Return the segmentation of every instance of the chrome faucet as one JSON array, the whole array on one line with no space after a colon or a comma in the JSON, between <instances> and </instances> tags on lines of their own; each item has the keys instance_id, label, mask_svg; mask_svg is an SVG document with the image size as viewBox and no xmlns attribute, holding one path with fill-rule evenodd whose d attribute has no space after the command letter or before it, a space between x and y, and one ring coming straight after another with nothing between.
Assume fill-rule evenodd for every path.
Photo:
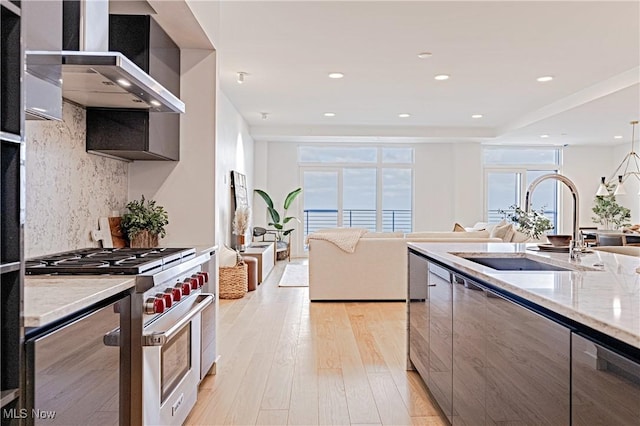
<instances>
[{"instance_id":1,"label":"chrome faucet","mask_svg":"<svg viewBox=\"0 0 640 426\"><path fill-rule=\"evenodd\" d=\"M579 231L579 199L576 185L569 179L562 175L556 173L541 176L532 181L527 189L525 197L525 211L528 212L531 210L531 194L538 184L545 180L551 179L559 181L565 184L570 189L573 200L572 235L572 240L570 246L570 259L578 259L583 249L582 237Z\"/></svg>"}]
</instances>

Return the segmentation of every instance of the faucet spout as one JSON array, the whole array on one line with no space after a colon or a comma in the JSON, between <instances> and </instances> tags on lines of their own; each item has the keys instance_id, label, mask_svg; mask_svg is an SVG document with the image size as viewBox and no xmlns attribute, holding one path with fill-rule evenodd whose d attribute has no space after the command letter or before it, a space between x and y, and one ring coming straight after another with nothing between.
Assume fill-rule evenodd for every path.
<instances>
[{"instance_id":1,"label":"faucet spout","mask_svg":"<svg viewBox=\"0 0 640 426\"><path fill-rule=\"evenodd\" d=\"M526 192L525 199L525 211L529 212L531 209L531 196L535 188L543 181L550 179L559 181L565 184L571 192L573 200L572 232L573 241L572 247L582 247L582 239L579 230L579 199L577 187L572 181L565 176L556 173L554 174L549 174L541 176L532 181ZM571 255L573 256L573 251Z\"/></svg>"}]
</instances>

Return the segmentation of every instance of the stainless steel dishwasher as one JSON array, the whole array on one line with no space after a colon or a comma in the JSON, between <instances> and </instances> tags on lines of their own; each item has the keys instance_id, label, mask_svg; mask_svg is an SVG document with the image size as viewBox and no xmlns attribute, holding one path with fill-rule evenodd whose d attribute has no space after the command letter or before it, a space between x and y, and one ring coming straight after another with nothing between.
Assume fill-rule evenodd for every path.
<instances>
[{"instance_id":1,"label":"stainless steel dishwasher","mask_svg":"<svg viewBox=\"0 0 640 426\"><path fill-rule=\"evenodd\" d=\"M103 340L107 333L119 327L122 332L129 329L128 318L130 299L128 293L113 297L52 325L28 330L26 337L27 397L23 417L27 425L109 425L128 424L128 396L127 383L122 383L120 371L127 371L129 363L128 358L129 348L122 346L106 346ZM127 338L120 341L127 342Z\"/></svg>"}]
</instances>

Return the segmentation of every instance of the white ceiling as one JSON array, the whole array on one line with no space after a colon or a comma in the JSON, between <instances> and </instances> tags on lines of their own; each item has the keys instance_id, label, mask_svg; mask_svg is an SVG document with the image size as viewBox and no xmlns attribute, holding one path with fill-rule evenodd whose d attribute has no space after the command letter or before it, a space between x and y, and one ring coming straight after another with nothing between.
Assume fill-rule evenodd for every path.
<instances>
[{"instance_id":1,"label":"white ceiling","mask_svg":"<svg viewBox=\"0 0 640 426\"><path fill-rule=\"evenodd\" d=\"M619 2L499 1L411 1L407 2L331 1L227 1L220 4L220 39L216 44L220 60L221 89L248 122L256 139L295 140L484 141L494 143L549 144L617 144L630 141L631 127L629 121L640 118L640 0ZM443 73L452 75L449 81L437 82L432 76ZM328 79L328 72L343 71L344 79ZM554 75L553 82L537 83L536 77ZM235 82L239 71L248 73L243 84ZM418 59L418 52L432 51L432 58ZM323 112L336 112L336 117L324 117ZM411 113L410 118L399 118L397 113ZM613 135L624 135L624 140L613 140ZM482 119L471 119L476 113L485 115Z\"/></svg>"}]
</instances>

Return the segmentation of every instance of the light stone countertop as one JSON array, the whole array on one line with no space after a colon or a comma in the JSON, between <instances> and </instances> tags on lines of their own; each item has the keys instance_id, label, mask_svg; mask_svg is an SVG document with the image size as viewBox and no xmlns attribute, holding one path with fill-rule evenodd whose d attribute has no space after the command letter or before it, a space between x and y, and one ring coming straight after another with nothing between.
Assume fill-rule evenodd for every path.
<instances>
[{"instance_id":1,"label":"light stone countertop","mask_svg":"<svg viewBox=\"0 0 640 426\"><path fill-rule=\"evenodd\" d=\"M578 261L570 261L568 253L558 253L534 251L525 247L536 247L533 244L493 243L408 243L409 247L434 259L488 283L579 323L604 333L640 349L640 273L636 272L640 267L640 257L636 257L596 251L582 255ZM560 266L575 267L586 269L575 271L499 271L460 257L453 253L463 253L469 255L498 257L517 254Z\"/></svg>"},{"instance_id":2,"label":"light stone countertop","mask_svg":"<svg viewBox=\"0 0 640 426\"><path fill-rule=\"evenodd\" d=\"M24 286L24 327L40 327L71 314L109 297L131 288L135 286L135 276L97 276L93 275L81 276L63 276L38 275L34 276L26 276Z\"/></svg>"},{"instance_id":3,"label":"light stone countertop","mask_svg":"<svg viewBox=\"0 0 640 426\"><path fill-rule=\"evenodd\" d=\"M202 254L205 253L210 253L218 250L218 245L212 244L210 245L198 245L193 247L196 249L196 255Z\"/></svg>"}]
</instances>

